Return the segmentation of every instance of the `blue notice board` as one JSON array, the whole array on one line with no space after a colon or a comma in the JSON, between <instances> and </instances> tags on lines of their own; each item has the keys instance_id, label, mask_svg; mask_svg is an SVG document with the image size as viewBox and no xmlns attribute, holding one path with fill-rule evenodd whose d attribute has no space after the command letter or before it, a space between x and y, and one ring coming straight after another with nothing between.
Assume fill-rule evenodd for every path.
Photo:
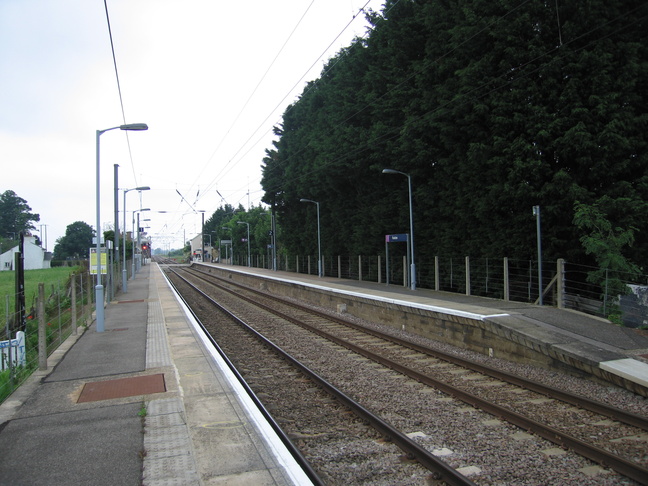
<instances>
[{"instance_id":1,"label":"blue notice board","mask_svg":"<svg viewBox=\"0 0 648 486\"><path fill-rule=\"evenodd\" d=\"M391 235L385 235L385 240L387 243L394 242L403 242L408 241L408 234L395 234Z\"/></svg>"}]
</instances>

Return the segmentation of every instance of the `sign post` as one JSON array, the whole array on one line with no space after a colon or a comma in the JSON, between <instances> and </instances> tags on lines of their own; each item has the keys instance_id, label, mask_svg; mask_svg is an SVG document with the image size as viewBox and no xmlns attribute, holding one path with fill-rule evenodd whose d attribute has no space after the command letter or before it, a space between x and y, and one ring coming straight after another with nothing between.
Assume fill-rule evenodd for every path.
<instances>
[{"instance_id":1,"label":"sign post","mask_svg":"<svg viewBox=\"0 0 648 486\"><path fill-rule=\"evenodd\" d=\"M96 276L98 267L97 262L97 253L96 248L90 248L90 273ZM102 246L101 250L100 263L100 268L101 274L107 274L107 257L106 248Z\"/></svg>"},{"instance_id":2,"label":"sign post","mask_svg":"<svg viewBox=\"0 0 648 486\"><path fill-rule=\"evenodd\" d=\"M409 240L409 234L401 234L385 235L386 259L386 285L389 285L389 279L390 275L389 268L389 243L408 242ZM410 246L408 243L407 248L407 267L403 271L408 274L407 282L408 287L411 281L411 276L408 271L409 267L410 257Z\"/></svg>"},{"instance_id":3,"label":"sign post","mask_svg":"<svg viewBox=\"0 0 648 486\"><path fill-rule=\"evenodd\" d=\"M225 259L225 263L227 263L229 259L230 249L232 245L232 241L231 239L229 240L220 240L220 245L224 245L225 247L225 253L226 257ZM222 263L222 259L221 257L221 261Z\"/></svg>"}]
</instances>

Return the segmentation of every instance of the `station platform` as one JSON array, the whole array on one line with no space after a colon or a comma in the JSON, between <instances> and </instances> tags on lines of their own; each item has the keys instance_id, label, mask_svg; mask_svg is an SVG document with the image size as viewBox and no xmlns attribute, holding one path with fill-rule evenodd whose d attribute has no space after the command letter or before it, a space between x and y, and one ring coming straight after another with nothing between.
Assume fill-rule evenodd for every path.
<instances>
[{"instance_id":1,"label":"station platform","mask_svg":"<svg viewBox=\"0 0 648 486\"><path fill-rule=\"evenodd\" d=\"M272 281L288 282L292 285L337 295L328 301L352 302L346 310L359 317L380 322L389 320L392 325L413 321L426 322L411 332L421 331L431 321L441 322L444 333L453 325L452 334L460 334L468 329L480 330L472 344L487 335L496 338L504 349L528 350L529 354L544 355L549 360L621 386L648 397L648 331L617 326L604 319L575 311L545 306L422 289L412 290L403 286L312 275L211 263L199 264L217 268L222 271L253 275ZM409 313L409 318L402 319L403 313ZM367 309L375 306L374 312ZM507 359L505 352L500 357ZM354 306L360 300L362 305Z\"/></svg>"},{"instance_id":2,"label":"station platform","mask_svg":"<svg viewBox=\"0 0 648 486\"><path fill-rule=\"evenodd\" d=\"M188 312L176 298L157 264L146 265L128 284L128 289L105 307L105 332L97 332L94 324L72 336L48 358L48 370L37 372L0 406L0 485L160 485L229 484L303 485L312 484L248 398L218 354L201 336ZM215 269L334 295L336 301L371 302L418 314L423 320L429 314L457 321L469 321L502 330L500 336L592 364L643 387L648 387L648 336L644 333L612 325L607 321L571 311L421 289L414 291L398 286L224 265L207 264Z\"/></svg>"},{"instance_id":3,"label":"station platform","mask_svg":"<svg viewBox=\"0 0 648 486\"><path fill-rule=\"evenodd\" d=\"M127 290L106 306L104 332L97 332L95 324L71 336L49 357L47 370L37 371L0 406L0 485L217 485L287 485L311 483L247 395L218 353L199 333L192 318L175 296L157 264L144 266L128 284Z\"/></svg>"}]
</instances>

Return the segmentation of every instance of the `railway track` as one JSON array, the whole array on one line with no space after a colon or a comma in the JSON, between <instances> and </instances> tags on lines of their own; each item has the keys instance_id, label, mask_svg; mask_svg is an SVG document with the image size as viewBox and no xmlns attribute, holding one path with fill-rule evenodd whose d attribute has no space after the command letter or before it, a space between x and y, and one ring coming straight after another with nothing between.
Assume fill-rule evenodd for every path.
<instances>
[{"instance_id":1,"label":"railway track","mask_svg":"<svg viewBox=\"0 0 648 486\"><path fill-rule=\"evenodd\" d=\"M267 339L186 280L176 275L170 279L178 291L183 292L183 297L193 308L204 306L206 302L225 317L218 320L218 326L201 323L206 331L219 336L218 345L230 356L235 355L239 362L237 368L259 398L269 399L271 394L279 395L275 401L270 400L273 411L279 410L280 420L289 429L294 429L289 434L295 442L311 441L323 436L336 448L336 444L342 444L342 450L352 444L356 450L370 458L369 463L363 466L364 475L380 476L384 484L411 484L402 481L404 477L414 478L413 484L420 484L421 479L430 484L444 484L460 486L470 486L475 484L404 434L368 410ZM326 482L317 475L311 477L316 484L349 482L329 469L324 467ZM316 463L323 453L319 447L307 448L306 456ZM254 370L247 358L251 356L263 366ZM307 421L296 429L291 427L290 422ZM251 335L257 340L253 345L249 339ZM197 312L196 317L200 318L203 313ZM326 457L330 457L330 452L326 452Z\"/></svg>"},{"instance_id":2,"label":"railway track","mask_svg":"<svg viewBox=\"0 0 648 486\"><path fill-rule=\"evenodd\" d=\"M296 303L226 281L216 282L213 275L200 274L192 270L183 269L189 278L203 286L229 293L230 298L243 299L266 312L299 326L336 345L442 392L556 444L561 448L572 450L639 483L645 484L648 475L644 436L648 426L645 417L629 413L512 375L449 355L440 353L374 330L369 330L344 319L301 306Z\"/></svg>"}]
</instances>

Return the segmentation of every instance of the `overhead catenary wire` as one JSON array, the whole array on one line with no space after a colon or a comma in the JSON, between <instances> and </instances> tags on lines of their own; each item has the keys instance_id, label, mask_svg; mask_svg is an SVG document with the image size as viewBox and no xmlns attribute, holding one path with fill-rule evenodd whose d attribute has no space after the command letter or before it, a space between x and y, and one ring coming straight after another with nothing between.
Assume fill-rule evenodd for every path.
<instances>
[{"instance_id":1,"label":"overhead catenary wire","mask_svg":"<svg viewBox=\"0 0 648 486\"><path fill-rule=\"evenodd\" d=\"M208 159L196 179L197 181L220 148L229 134L236 124L263 82L290 40L300 25L315 1L316 0L312 0L282 45L262 76L259 80L244 104L221 139L217 146Z\"/></svg>"},{"instance_id":2,"label":"overhead catenary wire","mask_svg":"<svg viewBox=\"0 0 648 486\"><path fill-rule=\"evenodd\" d=\"M487 83L477 86L468 93L462 93L462 96L455 98L445 104L411 119L399 127L395 127L381 136L379 140L387 140L398 135L399 132L408 124L422 117L431 116L443 109L447 107L449 103L457 103L466 102L470 97L475 98L479 98L485 96L494 90L501 89L510 84L515 82L523 77L528 76L552 62L556 62L561 56L556 56L548 62L546 62L531 71L524 71L525 67L538 60L543 59L556 53L556 48L551 48L541 55L515 66L516 77L510 78L511 71L509 69L498 78L496 77L492 79ZM416 75L416 73L411 73L408 78L393 86L385 93L381 96L383 97L388 93L399 88L409 79ZM506 18L510 13L529 2L527 1L522 2L513 9L494 21L500 21ZM346 154L345 158L362 153L371 147L363 146L353 151L353 154ZM221 171L215 179L209 184L208 188L214 187L218 179L228 172ZM235 155L238 155L244 148L251 138L259 131L260 126L238 150ZM339 123L338 125L347 121L351 118L370 106L370 103L352 115ZM456 47L436 59L429 62L437 62L450 55ZM467 42L472 38L490 27L492 24L491 22L477 33L473 34L470 38L462 42ZM565 42L561 37L560 45L569 45L578 39L572 39ZM597 26L581 36L581 37L589 35L603 26ZM499 78L505 82L494 87L493 83ZM238 163L241 159L234 161L233 157L228 165L234 163ZM328 162L328 164L334 163L341 158L337 158ZM294 180L284 180L283 185L291 182ZM379 103L381 99L377 99L373 104ZM203 190L202 195L203 197L208 191ZM263 121L265 123L271 114ZM615 21L619 19L614 19L609 22ZM250 151L248 150L244 155Z\"/></svg>"},{"instance_id":3,"label":"overhead catenary wire","mask_svg":"<svg viewBox=\"0 0 648 486\"><path fill-rule=\"evenodd\" d=\"M525 67L531 65L535 62L548 56L561 51L561 48L580 41L598 30L633 14L644 5L634 9L591 29L579 36L568 41L562 40L562 44L555 46L541 54L516 66L514 70L518 75L511 78L511 69L508 69L500 75L456 97L452 97L449 101L418 116L409 118L406 122L390 129L374 140L374 142L387 140L397 137L406 126L423 118L439 112L452 104L466 102L470 99L479 99L497 90L501 89L542 69L548 65L568 55L565 53L529 71L521 72ZM300 180L327 166L360 154L372 148L366 145L360 146L343 156L332 159L316 168L290 180L283 180L281 187L272 188L277 191L286 185ZM389 93L398 88L425 69L427 65L415 71L402 81L391 88L380 97L333 126L327 133L332 133L336 128L350 120L366 109L378 102ZM531 0L526 0L519 5L494 21L474 35L464 41L456 48L429 62L435 63L446 57L453 51L489 27L495 22L502 20ZM601 40L624 30L628 26L643 20L645 17L633 17L630 23L622 25L617 29L578 48L579 51ZM499 79L506 81L497 87L487 88ZM298 152L285 161L300 156Z\"/></svg>"},{"instance_id":4,"label":"overhead catenary wire","mask_svg":"<svg viewBox=\"0 0 648 486\"><path fill-rule=\"evenodd\" d=\"M321 59L336 41L351 25L361 12L364 12L371 0L367 0L365 3L352 18L310 65L276 105L233 155L229 159L225 165L206 187L204 194L211 190L217 183L220 178L225 176L234 167L231 165L239 163L241 159L235 160L238 155L248 144L259 131L263 128L270 117L282 106L286 99L290 96L303 80L306 76ZM302 21L305 15L312 4L312 1L308 8L304 14L300 19L297 25L288 38L292 36L297 27ZM261 138L246 151L244 155L261 141ZM272 128L271 128L264 133L265 136ZM284 50L285 42L281 49Z\"/></svg>"},{"instance_id":5,"label":"overhead catenary wire","mask_svg":"<svg viewBox=\"0 0 648 486\"><path fill-rule=\"evenodd\" d=\"M114 69L122 115L123 124L127 123L126 119L121 86L117 65L115 50L107 3L107 0L104 1L105 12L111 49ZM129 158L134 180L136 186L138 186L137 177L133 160L132 152L127 129L125 132L127 143Z\"/></svg>"},{"instance_id":6,"label":"overhead catenary wire","mask_svg":"<svg viewBox=\"0 0 648 486\"><path fill-rule=\"evenodd\" d=\"M251 134L234 154L229 161L213 179L207 186L200 190L200 197L196 197L195 205L204 197L208 196L213 191L219 180L232 170L242 159L250 151L263 140L263 135L253 144L248 149L241 157L235 160L240 153L263 127L267 121L281 106L308 73L326 53L335 42L351 25L353 21L359 17L361 13L365 11L371 0L367 0L364 4L353 17L328 45L324 51L315 59L311 65L281 100L277 104L263 121ZM245 109L270 70L305 17L315 0L313 0L303 14L278 52L244 105L241 109L236 119L237 120ZM220 148L227 135L232 129L235 123L232 123L225 136L219 143L217 147L208 159L200 173L202 174ZM262 190L258 190L250 192L249 187L246 194L240 198L236 203L237 204L246 197L248 198L252 195L259 195L254 197L254 201L260 202ZM176 220L171 226L176 227L183 224L182 220ZM191 186L189 190L192 190L200 178L200 174ZM221 198L221 202L227 203L226 199L217 191L216 191ZM272 127L265 132L265 134L272 130ZM182 198L179 203L182 204Z\"/></svg>"}]
</instances>

